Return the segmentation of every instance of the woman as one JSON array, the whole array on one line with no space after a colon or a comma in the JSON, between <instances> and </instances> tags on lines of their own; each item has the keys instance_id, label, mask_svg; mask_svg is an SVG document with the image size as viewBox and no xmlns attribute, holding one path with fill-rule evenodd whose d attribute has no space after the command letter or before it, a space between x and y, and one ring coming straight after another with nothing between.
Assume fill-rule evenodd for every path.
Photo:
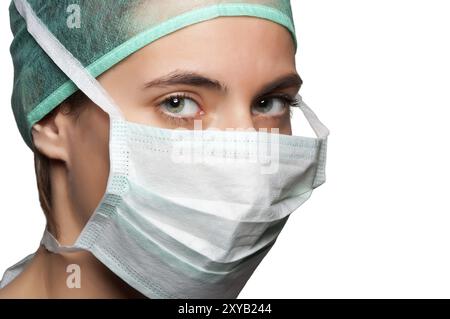
<instances>
[{"instance_id":1,"label":"woman","mask_svg":"<svg viewBox=\"0 0 450 319\"><path fill-rule=\"evenodd\" d=\"M68 1L51 2L15 0L11 5L11 23L15 38L11 47L16 75L13 97L13 108L22 136L35 153L36 172L41 204L47 219L47 226L39 249L6 272L1 285L0 298L233 298L237 296L256 267L274 243L290 213L308 199L313 189L325 181L324 173L327 130L297 95L302 83L295 66L296 43L290 3L282 0L236 1L80 1L77 6ZM319 137L313 138L291 136L290 109L299 105ZM260 150L268 145L272 148L267 156L269 164L260 162ZM249 155L257 153L256 162Z\"/></svg>"}]
</instances>

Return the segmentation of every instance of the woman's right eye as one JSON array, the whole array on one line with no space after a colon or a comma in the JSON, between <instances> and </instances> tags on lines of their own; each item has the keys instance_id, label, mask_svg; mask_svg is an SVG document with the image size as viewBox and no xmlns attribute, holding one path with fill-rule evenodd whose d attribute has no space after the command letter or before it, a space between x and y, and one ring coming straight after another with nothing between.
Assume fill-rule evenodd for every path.
<instances>
[{"instance_id":1,"label":"woman's right eye","mask_svg":"<svg viewBox=\"0 0 450 319\"><path fill-rule=\"evenodd\" d=\"M188 97L179 95L169 97L160 104L163 112L169 116L176 117L180 117L185 118L194 117L202 110L199 106L195 101Z\"/></svg>"}]
</instances>

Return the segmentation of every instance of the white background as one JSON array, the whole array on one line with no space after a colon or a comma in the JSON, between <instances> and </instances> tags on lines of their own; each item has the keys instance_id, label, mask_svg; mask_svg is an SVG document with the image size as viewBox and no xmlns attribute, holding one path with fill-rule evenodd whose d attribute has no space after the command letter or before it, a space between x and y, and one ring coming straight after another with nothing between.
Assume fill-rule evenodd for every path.
<instances>
[{"instance_id":1,"label":"white background","mask_svg":"<svg viewBox=\"0 0 450 319\"><path fill-rule=\"evenodd\" d=\"M256 271L239 298L450 298L450 206L449 202L450 160L450 40L450 3L446 0L339 0L292 0L299 42L298 69L305 83L301 91L304 99L330 129L328 153L327 182L315 191L310 200L292 215L274 247ZM9 1L0 1L0 141L1 145L0 168L0 272L36 249L44 227L44 218L39 206L35 182L32 153L21 140L10 106L13 70L9 53L10 35L8 10Z\"/></svg>"}]
</instances>

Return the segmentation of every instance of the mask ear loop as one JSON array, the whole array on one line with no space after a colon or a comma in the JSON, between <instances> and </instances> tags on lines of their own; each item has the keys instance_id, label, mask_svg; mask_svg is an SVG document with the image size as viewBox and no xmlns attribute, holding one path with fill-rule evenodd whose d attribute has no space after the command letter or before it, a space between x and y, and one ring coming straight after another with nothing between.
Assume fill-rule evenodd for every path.
<instances>
[{"instance_id":1,"label":"mask ear loop","mask_svg":"<svg viewBox=\"0 0 450 319\"><path fill-rule=\"evenodd\" d=\"M328 128L322 123L314 112L303 100L303 99L300 94L297 94L296 98L299 102L299 107L302 111L304 115L311 127L314 131L316 135L319 139L324 140L329 136L330 132Z\"/></svg>"},{"instance_id":2,"label":"mask ear loop","mask_svg":"<svg viewBox=\"0 0 450 319\"><path fill-rule=\"evenodd\" d=\"M100 84L85 68L62 44L50 31L42 22L33 10L27 0L13 0L17 10L24 19L26 23L28 31L39 45L53 61L73 82L79 89L89 97L92 102L93 102L112 117L117 117L124 119L123 113L104 88Z\"/></svg>"}]
</instances>

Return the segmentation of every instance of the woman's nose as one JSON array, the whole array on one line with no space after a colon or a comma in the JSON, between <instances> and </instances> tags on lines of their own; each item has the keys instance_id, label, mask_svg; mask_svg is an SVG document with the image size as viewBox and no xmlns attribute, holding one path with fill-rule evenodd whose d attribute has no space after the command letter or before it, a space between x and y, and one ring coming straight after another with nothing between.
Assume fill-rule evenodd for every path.
<instances>
[{"instance_id":1,"label":"woman's nose","mask_svg":"<svg viewBox=\"0 0 450 319\"><path fill-rule=\"evenodd\" d=\"M243 102L235 103L228 103L224 105L217 110L213 120L210 124L210 126L220 130L233 129L243 130L250 129L255 129L254 121L252 116L251 107L248 103Z\"/></svg>"}]
</instances>

